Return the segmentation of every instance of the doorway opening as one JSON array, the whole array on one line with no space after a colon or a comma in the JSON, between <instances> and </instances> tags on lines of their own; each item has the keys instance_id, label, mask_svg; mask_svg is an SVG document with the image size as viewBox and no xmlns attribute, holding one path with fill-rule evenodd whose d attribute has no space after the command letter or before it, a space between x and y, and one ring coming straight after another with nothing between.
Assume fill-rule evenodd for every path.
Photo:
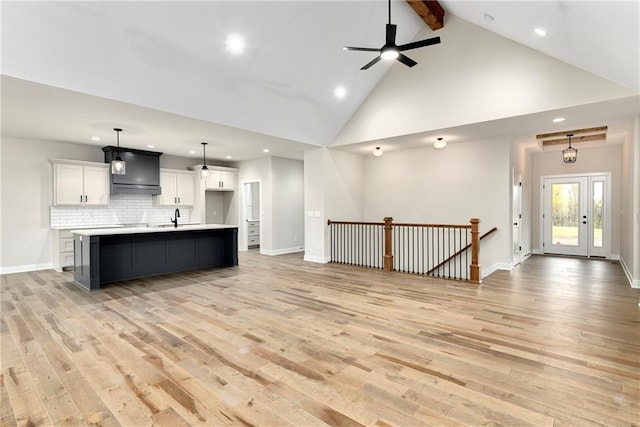
<instances>
[{"instance_id":1,"label":"doorway opening","mask_svg":"<svg viewBox=\"0 0 640 427\"><path fill-rule=\"evenodd\" d=\"M244 222L246 226L245 231L247 249L255 249L260 248L261 206L261 202L260 181L254 181L252 182L245 182L243 185L243 215L245 220Z\"/></svg>"},{"instance_id":2,"label":"doorway opening","mask_svg":"<svg viewBox=\"0 0 640 427\"><path fill-rule=\"evenodd\" d=\"M541 177L542 213L541 237L543 253L565 255L608 258L610 254L610 232L611 228L610 215L610 173L551 176Z\"/></svg>"}]
</instances>

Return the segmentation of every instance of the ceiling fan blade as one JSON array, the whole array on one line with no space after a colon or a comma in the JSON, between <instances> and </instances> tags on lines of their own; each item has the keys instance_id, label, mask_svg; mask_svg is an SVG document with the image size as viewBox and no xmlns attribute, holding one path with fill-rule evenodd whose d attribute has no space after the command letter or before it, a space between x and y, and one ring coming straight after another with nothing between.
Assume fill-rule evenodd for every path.
<instances>
[{"instance_id":1,"label":"ceiling fan blade","mask_svg":"<svg viewBox=\"0 0 640 427\"><path fill-rule=\"evenodd\" d=\"M412 67L416 65L418 63L416 62L405 55L401 53L400 53L397 59L400 62L409 67Z\"/></svg>"},{"instance_id":2,"label":"ceiling fan blade","mask_svg":"<svg viewBox=\"0 0 640 427\"><path fill-rule=\"evenodd\" d=\"M381 60L381 58L378 54L378 56L368 63L361 68L361 70L366 70Z\"/></svg>"},{"instance_id":3,"label":"ceiling fan blade","mask_svg":"<svg viewBox=\"0 0 640 427\"><path fill-rule=\"evenodd\" d=\"M386 45L395 45L396 32L397 26L394 24L386 24Z\"/></svg>"},{"instance_id":4,"label":"ceiling fan blade","mask_svg":"<svg viewBox=\"0 0 640 427\"><path fill-rule=\"evenodd\" d=\"M400 51L404 51L417 48L438 44L440 43L440 37L433 37L433 38L417 41L405 44L398 46L398 50Z\"/></svg>"},{"instance_id":5,"label":"ceiling fan blade","mask_svg":"<svg viewBox=\"0 0 640 427\"><path fill-rule=\"evenodd\" d=\"M359 47L344 46L343 49L344 50L359 51L366 51L379 52L380 50L379 48L375 48Z\"/></svg>"}]
</instances>

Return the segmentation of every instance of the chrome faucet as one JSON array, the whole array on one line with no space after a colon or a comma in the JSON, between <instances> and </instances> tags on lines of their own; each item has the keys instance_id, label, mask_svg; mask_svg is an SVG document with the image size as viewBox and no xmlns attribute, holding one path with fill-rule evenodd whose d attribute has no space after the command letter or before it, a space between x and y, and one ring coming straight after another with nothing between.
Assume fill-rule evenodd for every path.
<instances>
[{"instance_id":1,"label":"chrome faucet","mask_svg":"<svg viewBox=\"0 0 640 427\"><path fill-rule=\"evenodd\" d=\"M180 216L180 212L178 208L175 209L175 214L174 218L171 219L171 223L173 223L175 228L179 227L178 226L178 219Z\"/></svg>"}]
</instances>

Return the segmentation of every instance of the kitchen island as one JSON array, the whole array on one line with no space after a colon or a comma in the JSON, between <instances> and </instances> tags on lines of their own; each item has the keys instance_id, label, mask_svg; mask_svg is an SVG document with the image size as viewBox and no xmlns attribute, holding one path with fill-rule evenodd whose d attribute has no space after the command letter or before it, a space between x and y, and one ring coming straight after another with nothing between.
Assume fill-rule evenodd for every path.
<instances>
[{"instance_id":1,"label":"kitchen island","mask_svg":"<svg viewBox=\"0 0 640 427\"><path fill-rule=\"evenodd\" d=\"M178 227L151 227L73 230L74 254L74 282L89 290L94 290L107 283L203 268L238 266L237 226L208 224L206 225L186 225Z\"/></svg>"}]
</instances>

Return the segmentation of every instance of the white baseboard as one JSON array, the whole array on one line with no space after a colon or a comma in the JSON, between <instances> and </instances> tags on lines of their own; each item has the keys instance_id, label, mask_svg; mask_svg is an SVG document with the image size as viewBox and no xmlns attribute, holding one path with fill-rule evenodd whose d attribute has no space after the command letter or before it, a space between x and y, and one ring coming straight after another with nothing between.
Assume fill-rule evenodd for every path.
<instances>
[{"instance_id":1,"label":"white baseboard","mask_svg":"<svg viewBox=\"0 0 640 427\"><path fill-rule=\"evenodd\" d=\"M624 259L620 258L619 260L620 264L622 267L623 271L629 282L631 287L636 289L640 289L640 280L636 279L633 279L632 275L628 267L624 261Z\"/></svg>"},{"instance_id":2,"label":"white baseboard","mask_svg":"<svg viewBox=\"0 0 640 427\"><path fill-rule=\"evenodd\" d=\"M305 255L304 257L304 261L306 261L318 263L326 263L330 262L330 257L326 257L309 255Z\"/></svg>"},{"instance_id":3,"label":"white baseboard","mask_svg":"<svg viewBox=\"0 0 640 427\"><path fill-rule=\"evenodd\" d=\"M287 254L291 253L302 252L304 251L304 247L293 247L289 248L280 249L272 250L263 250L261 249L260 253L264 255L274 256L279 255Z\"/></svg>"},{"instance_id":4,"label":"white baseboard","mask_svg":"<svg viewBox=\"0 0 640 427\"><path fill-rule=\"evenodd\" d=\"M509 271L513 269L513 265L510 263L495 263L488 267L481 270L481 278L485 278L494 272L498 270L505 270Z\"/></svg>"},{"instance_id":5,"label":"white baseboard","mask_svg":"<svg viewBox=\"0 0 640 427\"><path fill-rule=\"evenodd\" d=\"M25 265L19 266L5 267L0 268L0 275L16 273L36 271L40 270L53 269L53 263L44 263L42 264L35 264Z\"/></svg>"}]
</instances>

